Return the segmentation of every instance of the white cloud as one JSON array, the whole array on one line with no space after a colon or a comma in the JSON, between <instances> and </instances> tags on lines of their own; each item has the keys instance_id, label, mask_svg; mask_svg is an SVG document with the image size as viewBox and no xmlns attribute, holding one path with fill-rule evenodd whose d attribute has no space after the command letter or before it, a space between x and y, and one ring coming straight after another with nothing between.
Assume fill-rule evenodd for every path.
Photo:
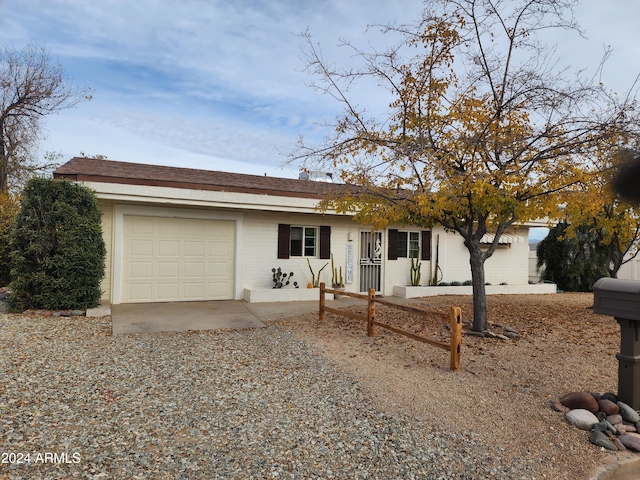
<instances>
[{"instance_id":1,"label":"white cloud","mask_svg":"<svg viewBox=\"0 0 640 480\"><path fill-rule=\"evenodd\" d=\"M315 124L335 118L341 106L328 97L317 96L307 85L313 78L302 71L301 49L305 43L297 35L308 28L329 59L346 66L353 60L348 50L335 48L341 36L358 44L384 47L389 40L374 28L364 37L366 24L405 23L415 20L423 7L421 0L390 2L383 0L320 0L313 2L278 0L259 2L252 0L104 0L97 2L82 0L5 0L0 3L0 43L19 46L32 39L48 46L53 57L58 57L76 82L96 87L95 100L72 111L47 119L50 135L44 148L76 156L80 150L121 160L180 164L208 159L223 170L222 158L236 169L237 164L267 166L278 170L284 159L277 151L289 151L299 132L315 138L323 130ZM606 40L616 48L607 79L626 87L640 69L635 51L639 36L634 23L640 16L640 3L614 0L606 4L589 0L575 11L591 40L576 44L577 36L560 36L559 55L577 67L594 65ZM384 93L374 85L363 85L356 91L358 102L373 109L384 108Z\"/></svg>"}]
</instances>

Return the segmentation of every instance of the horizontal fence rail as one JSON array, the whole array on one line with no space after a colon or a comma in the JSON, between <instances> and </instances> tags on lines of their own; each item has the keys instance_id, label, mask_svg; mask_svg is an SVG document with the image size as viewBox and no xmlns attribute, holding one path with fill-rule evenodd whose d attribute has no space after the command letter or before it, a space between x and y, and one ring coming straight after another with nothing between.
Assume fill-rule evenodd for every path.
<instances>
[{"instance_id":1,"label":"horizontal fence rail","mask_svg":"<svg viewBox=\"0 0 640 480\"><path fill-rule=\"evenodd\" d=\"M460 369L460 360L462 336L462 328L461 309L457 307L450 307L449 319L450 325L450 342L448 343L415 334L387 324L377 321L375 311L375 304L377 303L419 315L430 316L447 317L445 313L398 304L383 298L376 298L374 289L370 288L367 295L347 292L341 290L327 289L325 283L320 283L319 320L324 321L327 312L367 322L367 336L376 336L375 326L378 326L427 344L450 351L450 369L455 371ZM360 299L367 300L367 314L365 315L348 312L325 306L325 293L331 293Z\"/></svg>"}]
</instances>

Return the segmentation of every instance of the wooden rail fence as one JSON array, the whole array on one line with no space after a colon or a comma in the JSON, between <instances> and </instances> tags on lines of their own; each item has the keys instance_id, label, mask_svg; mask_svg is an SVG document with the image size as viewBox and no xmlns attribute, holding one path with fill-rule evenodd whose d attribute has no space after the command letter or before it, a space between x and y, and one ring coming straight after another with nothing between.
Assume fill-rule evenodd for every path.
<instances>
[{"instance_id":1,"label":"wooden rail fence","mask_svg":"<svg viewBox=\"0 0 640 480\"><path fill-rule=\"evenodd\" d=\"M326 312L332 313L367 322L367 336L376 336L375 326L378 326L421 342L429 344L450 351L450 369L455 371L460 369L460 358L462 331L461 308L451 306L449 315L450 327L450 342L448 343L415 334L377 321L375 304L378 303L412 313L422 315L433 315L442 317L447 315L440 312L423 310L407 305L398 304L383 298L376 298L374 289L370 288L367 295L336 290L326 288L325 283L320 283L319 320L324 321ZM367 312L366 316L328 307L325 304L325 293L332 293L367 300Z\"/></svg>"}]
</instances>

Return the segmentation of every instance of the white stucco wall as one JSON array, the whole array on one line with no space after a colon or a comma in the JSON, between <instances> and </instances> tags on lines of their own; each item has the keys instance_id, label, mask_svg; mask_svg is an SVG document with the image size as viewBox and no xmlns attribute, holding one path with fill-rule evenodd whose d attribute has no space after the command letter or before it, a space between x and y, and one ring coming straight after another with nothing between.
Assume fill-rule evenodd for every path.
<instances>
[{"instance_id":1,"label":"white stucco wall","mask_svg":"<svg viewBox=\"0 0 640 480\"><path fill-rule=\"evenodd\" d=\"M496 285L503 283L513 285L528 284L528 228L523 227L509 229L505 232L520 237L520 242L498 247L493 254L485 263L485 270L486 282ZM471 272L469 260L469 253L465 246L461 237L457 234L434 229L434 236L440 233L440 260L439 264L442 271L442 281L449 283L453 281L463 282L471 279Z\"/></svg>"},{"instance_id":2,"label":"white stucco wall","mask_svg":"<svg viewBox=\"0 0 640 480\"><path fill-rule=\"evenodd\" d=\"M334 263L336 268L342 266L344 275L346 260L346 246L349 232L353 233L352 238L357 241L358 225L348 217L343 217L289 213L261 212L247 212L244 216L244 222L242 280L243 287L251 289L262 288L273 288L271 269L280 267L285 273L294 272L293 281L297 281L301 289L306 287L308 282L313 281L306 259L301 257L291 257L287 259L277 259L278 231L278 223L302 226L318 226L327 225L331 226L331 250L334 256ZM316 258L310 260L312 268L316 274L328 262L330 264L322 271L320 279L330 286L331 281L331 265L330 260ZM348 291L357 291L357 282L345 285ZM285 288L292 288L291 284Z\"/></svg>"}]
</instances>

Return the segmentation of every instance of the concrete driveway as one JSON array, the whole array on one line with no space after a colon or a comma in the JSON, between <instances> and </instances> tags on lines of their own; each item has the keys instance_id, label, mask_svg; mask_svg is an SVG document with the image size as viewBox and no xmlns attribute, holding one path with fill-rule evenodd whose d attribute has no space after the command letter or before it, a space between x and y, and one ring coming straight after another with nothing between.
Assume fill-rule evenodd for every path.
<instances>
[{"instance_id":1,"label":"concrete driveway","mask_svg":"<svg viewBox=\"0 0 640 480\"><path fill-rule=\"evenodd\" d=\"M236 329L264 327L263 321L271 320L318 311L319 306L317 301L250 303L242 301L227 300L222 301L123 304L111 305L112 334L129 334L155 332L173 332L193 330ZM339 300L327 301L327 306L333 303L343 307L363 302L349 298L343 298Z\"/></svg>"}]
</instances>

